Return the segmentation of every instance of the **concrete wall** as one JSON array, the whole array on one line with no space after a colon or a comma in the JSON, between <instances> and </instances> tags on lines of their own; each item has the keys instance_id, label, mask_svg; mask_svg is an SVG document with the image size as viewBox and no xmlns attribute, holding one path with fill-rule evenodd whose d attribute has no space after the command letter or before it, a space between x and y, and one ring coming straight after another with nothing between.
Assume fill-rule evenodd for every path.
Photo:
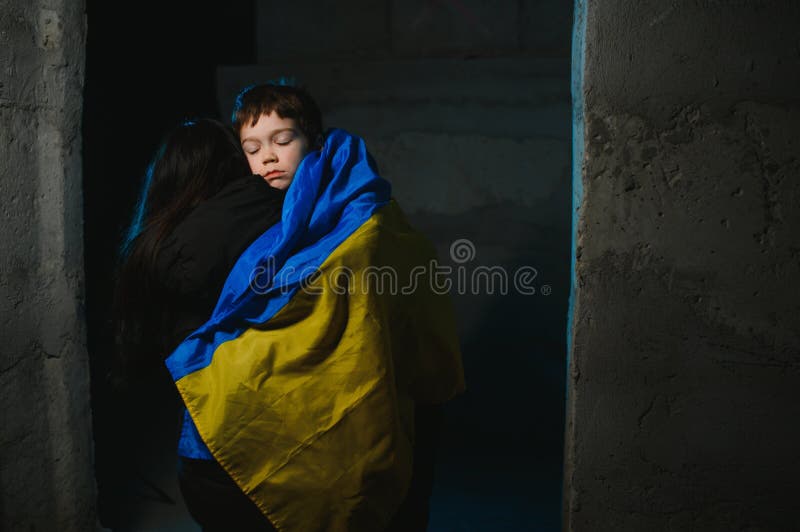
<instances>
[{"instance_id":1,"label":"concrete wall","mask_svg":"<svg viewBox=\"0 0 800 532\"><path fill-rule=\"evenodd\" d=\"M448 406L443 450L440 455L431 529L499 530L498 515L508 530L553 530L559 526L564 402L565 334L569 280L571 107L569 89L570 3L559 0L527 0L518 2L395 0L380 1L257 2L258 65L220 68L218 89L222 115L228 117L235 93L246 85L290 75L320 102L327 126L345 128L363 137L411 222L434 240L444 264L463 267L468 277L480 266L500 266L510 277L523 265L537 269L532 296L514 290L458 290L456 273L451 279L464 355L467 392ZM467 238L471 260L458 264L451 259L450 245Z\"/></svg>"},{"instance_id":2,"label":"concrete wall","mask_svg":"<svg viewBox=\"0 0 800 532\"><path fill-rule=\"evenodd\" d=\"M539 57L568 55L570 47L569 34L572 17L572 3L561 0L525 0L498 2L486 0L382 0L300 0L291 3L262 0L256 2L257 9L256 32L258 64L314 59L318 61L411 58L453 56L491 57L526 54Z\"/></svg>"},{"instance_id":3,"label":"concrete wall","mask_svg":"<svg viewBox=\"0 0 800 532\"><path fill-rule=\"evenodd\" d=\"M83 266L80 121L83 78L85 24L82 2L55 2L11 0L0 3L0 59L0 147L0 217L0 321L0 530L93 530L95 498L89 402L89 382L83 310Z\"/></svg>"},{"instance_id":4,"label":"concrete wall","mask_svg":"<svg viewBox=\"0 0 800 532\"><path fill-rule=\"evenodd\" d=\"M230 67L221 70L219 92L222 107L229 109L238 90L256 80L270 80L289 73L304 83L321 104L327 126L341 127L363 136L383 175L392 182L393 193L414 224L434 240L442 260L454 267L449 248L458 239L468 239L474 246L474 259L464 264L470 273L477 266L499 266L512 273L523 264L537 268L536 289L547 285L553 292L522 297L513 288L506 294L454 290L465 353L471 392L478 398L464 414L463 425L487 430L533 430L539 438L561 439L564 348L560 344L564 337L568 291L570 122L568 63L565 59L505 58L480 59L434 58L410 60L308 63L278 63L267 65ZM492 346L500 342L505 346L503 359L491 361ZM544 388L550 392L548 401L534 400ZM551 420L547 428L535 427L544 418ZM508 366L516 368L512 376L505 373ZM540 388L530 389L534 380Z\"/></svg>"},{"instance_id":5,"label":"concrete wall","mask_svg":"<svg viewBox=\"0 0 800 532\"><path fill-rule=\"evenodd\" d=\"M800 5L793 1L750 2L631 0L577 1L574 69L576 73L576 217L575 282L568 410L565 529L570 531L713 530L800 530L800 518L795 510L800 467L797 388L800 369L800 316L797 299L800 282L800 202L798 125L800 121Z\"/></svg>"}]
</instances>

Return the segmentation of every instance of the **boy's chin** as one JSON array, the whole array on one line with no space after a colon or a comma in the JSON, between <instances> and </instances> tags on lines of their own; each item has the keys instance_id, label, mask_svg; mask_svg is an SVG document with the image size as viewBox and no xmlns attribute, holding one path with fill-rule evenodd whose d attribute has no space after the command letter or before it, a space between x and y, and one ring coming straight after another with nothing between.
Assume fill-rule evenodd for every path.
<instances>
[{"instance_id":1,"label":"boy's chin","mask_svg":"<svg viewBox=\"0 0 800 532\"><path fill-rule=\"evenodd\" d=\"M263 179L272 187L280 190L284 190L284 191L288 189L291 183L292 179L288 178L282 176L282 177L268 179L267 177Z\"/></svg>"}]
</instances>

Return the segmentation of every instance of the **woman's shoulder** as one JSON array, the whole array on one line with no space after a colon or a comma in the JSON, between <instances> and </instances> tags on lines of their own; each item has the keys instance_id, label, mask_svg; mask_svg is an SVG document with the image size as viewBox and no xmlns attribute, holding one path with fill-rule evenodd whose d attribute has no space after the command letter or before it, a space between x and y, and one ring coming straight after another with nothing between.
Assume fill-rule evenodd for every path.
<instances>
[{"instance_id":1,"label":"woman's shoulder","mask_svg":"<svg viewBox=\"0 0 800 532\"><path fill-rule=\"evenodd\" d=\"M250 195L254 195L262 199L277 198L282 199L285 195L285 191L273 188L260 175L252 174L233 179L211 198L202 203L207 204L242 201L242 200L253 199Z\"/></svg>"},{"instance_id":2,"label":"woman's shoulder","mask_svg":"<svg viewBox=\"0 0 800 532\"><path fill-rule=\"evenodd\" d=\"M157 261L157 275L180 292L191 291L209 283L213 284L224 276L244 249L256 238L280 219L285 192L270 187L260 176L253 175L233 180L212 197L198 204L161 243Z\"/></svg>"}]
</instances>

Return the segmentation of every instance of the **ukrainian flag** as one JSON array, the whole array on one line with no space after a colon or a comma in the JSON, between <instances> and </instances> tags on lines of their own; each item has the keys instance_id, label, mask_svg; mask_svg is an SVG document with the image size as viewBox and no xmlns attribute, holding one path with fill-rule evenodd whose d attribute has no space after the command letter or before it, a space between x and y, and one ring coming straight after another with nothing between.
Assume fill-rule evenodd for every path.
<instances>
[{"instance_id":1,"label":"ukrainian flag","mask_svg":"<svg viewBox=\"0 0 800 532\"><path fill-rule=\"evenodd\" d=\"M342 130L329 130L323 150L310 153L300 165L285 200L281 221L263 234L243 253L230 273L210 320L186 339L166 360L188 412L179 446L182 456L214 457L278 529L282 531L381 531L404 499L411 477L414 403L442 403L464 390L463 370L451 302L432 282L431 265L437 254L429 242L409 225L391 193L390 184L379 176L362 140Z\"/></svg>"}]
</instances>

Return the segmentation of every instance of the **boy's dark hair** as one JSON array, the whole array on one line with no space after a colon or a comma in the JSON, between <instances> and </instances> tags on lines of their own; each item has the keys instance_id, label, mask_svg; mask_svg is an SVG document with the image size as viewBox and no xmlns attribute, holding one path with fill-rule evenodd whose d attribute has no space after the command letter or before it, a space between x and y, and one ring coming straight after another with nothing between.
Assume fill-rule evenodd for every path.
<instances>
[{"instance_id":1,"label":"boy's dark hair","mask_svg":"<svg viewBox=\"0 0 800 532\"><path fill-rule=\"evenodd\" d=\"M304 88L294 86L266 83L247 87L237 95L234 105L231 118L233 127L238 135L245 124L254 125L262 115L270 114L274 111L282 118L288 118L296 120L301 131L307 138L309 144L315 148L319 148L322 143L322 119L321 112L317 104Z\"/></svg>"}]
</instances>

